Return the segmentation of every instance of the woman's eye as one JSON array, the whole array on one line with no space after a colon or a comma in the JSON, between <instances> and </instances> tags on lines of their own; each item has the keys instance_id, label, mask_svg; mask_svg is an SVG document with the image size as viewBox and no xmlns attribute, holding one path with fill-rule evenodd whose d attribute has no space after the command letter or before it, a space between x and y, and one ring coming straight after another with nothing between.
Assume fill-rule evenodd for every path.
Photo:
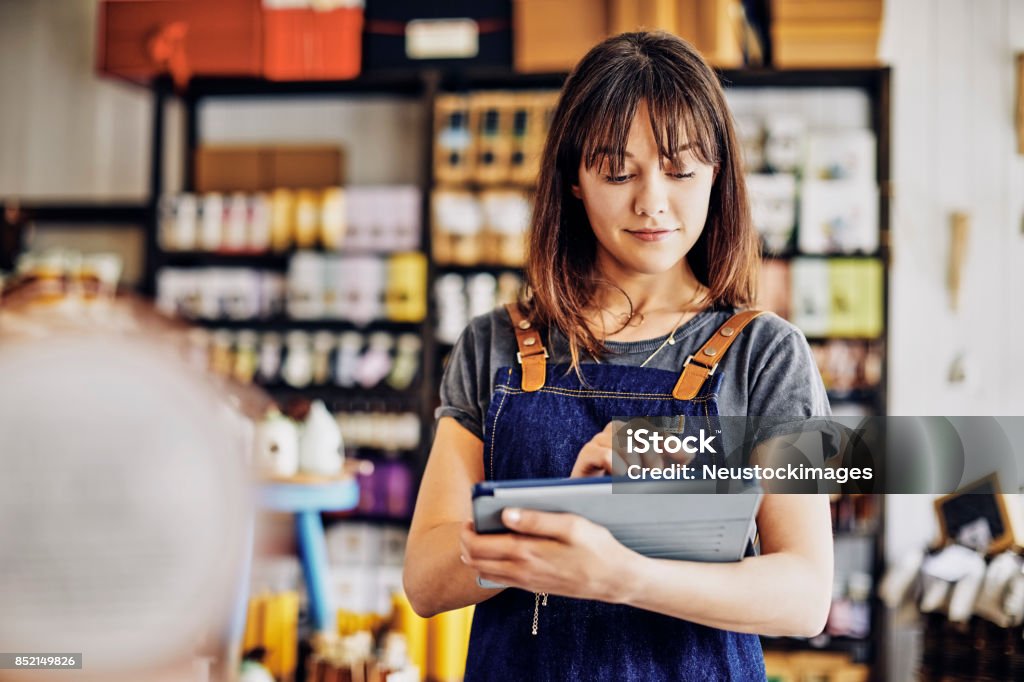
<instances>
[{"instance_id":1,"label":"woman's eye","mask_svg":"<svg viewBox=\"0 0 1024 682\"><path fill-rule=\"evenodd\" d=\"M695 177L695 172L691 171L692 172L680 172L670 173L670 177L677 179L687 179Z\"/></svg>"},{"instance_id":2,"label":"woman's eye","mask_svg":"<svg viewBox=\"0 0 1024 682\"><path fill-rule=\"evenodd\" d=\"M617 176L605 175L605 181L614 184L621 184L629 180L633 176L629 175L621 175Z\"/></svg>"}]
</instances>

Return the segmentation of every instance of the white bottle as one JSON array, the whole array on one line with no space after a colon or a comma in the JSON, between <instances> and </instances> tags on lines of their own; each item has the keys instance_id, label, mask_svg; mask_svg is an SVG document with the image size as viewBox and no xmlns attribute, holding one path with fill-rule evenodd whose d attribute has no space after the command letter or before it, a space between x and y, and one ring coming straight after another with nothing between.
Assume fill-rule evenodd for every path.
<instances>
[{"instance_id":1,"label":"white bottle","mask_svg":"<svg viewBox=\"0 0 1024 682\"><path fill-rule=\"evenodd\" d=\"M255 462L261 472L280 477L291 477L297 473L299 466L299 433L296 424L290 419L275 411L271 413L257 426L255 436Z\"/></svg>"},{"instance_id":2,"label":"white bottle","mask_svg":"<svg viewBox=\"0 0 1024 682\"><path fill-rule=\"evenodd\" d=\"M300 442L299 467L305 473L324 476L332 476L341 473L343 461L343 443L340 428L335 418L327 409L323 401L318 400L313 402L305 423Z\"/></svg>"}]
</instances>

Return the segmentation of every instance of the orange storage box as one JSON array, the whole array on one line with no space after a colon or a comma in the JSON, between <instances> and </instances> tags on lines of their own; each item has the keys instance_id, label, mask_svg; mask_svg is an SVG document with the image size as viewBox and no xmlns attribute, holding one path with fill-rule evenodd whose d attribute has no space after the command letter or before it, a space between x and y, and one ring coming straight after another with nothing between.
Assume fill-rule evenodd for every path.
<instances>
[{"instance_id":1,"label":"orange storage box","mask_svg":"<svg viewBox=\"0 0 1024 682\"><path fill-rule=\"evenodd\" d=\"M275 2L266 2L264 13L264 74L269 79L280 80L331 79L350 79L359 75L361 66L361 40L363 24L363 11L361 7L339 7L324 10L307 7L274 8Z\"/></svg>"},{"instance_id":2,"label":"orange storage box","mask_svg":"<svg viewBox=\"0 0 1024 682\"><path fill-rule=\"evenodd\" d=\"M263 64L262 34L263 14L260 0L106 0L100 5L99 18L98 57L100 71L145 83L155 76L170 73L180 87L193 75L232 76L260 76Z\"/></svg>"}]
</instances>

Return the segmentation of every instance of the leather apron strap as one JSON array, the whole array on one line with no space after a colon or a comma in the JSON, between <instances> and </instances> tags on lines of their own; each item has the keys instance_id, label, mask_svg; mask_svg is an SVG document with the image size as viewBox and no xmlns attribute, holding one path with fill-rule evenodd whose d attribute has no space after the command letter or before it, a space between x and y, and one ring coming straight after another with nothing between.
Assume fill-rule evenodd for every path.
<instances>
[{"instance_id":1,"label":"leather apron strap","mask_svg":"<svg viewBox=\"0 0 1024 682\"><path fill-rule=\"evenodd\" d=\"M517 303L511 303L504 305L512 321L518 347L517 359L522 367L522 391L527 392L535 392L544 386L546 379L546 360L549 356L547 350L544 346L540 333L535 329L530 321L524 317Z\"/></svg>"},{"instance_id":2,"label":"leather apron strap","mask_svg":"<svg viewBox=\"0 0 1024 682\"><path fill-rule=\"evenodd\" d=\"M737 313L718 329L712 337L695 354L688 357L685 363L681 374L673 390L673 397L679 400L691 400L697 396L705 381L714 374L725 353L742 330L755 318L765 313L765 311L750 310Z\"/></svg>"}]
</instances>

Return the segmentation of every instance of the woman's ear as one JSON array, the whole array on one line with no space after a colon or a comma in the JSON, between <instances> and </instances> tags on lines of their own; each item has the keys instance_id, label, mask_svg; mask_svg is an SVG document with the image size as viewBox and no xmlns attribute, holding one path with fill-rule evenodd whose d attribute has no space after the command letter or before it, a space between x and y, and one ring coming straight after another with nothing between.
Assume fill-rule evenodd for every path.
<instances>
[{"instance_id":1,"label":"woman's ear","mask_svg":"<svg viewBox=\"0 0 1024 682\"><path fill-rule=\"evenodd\" d=\"M570 187L572 193L574 197L578 199L582 199L581 191L579 184L571 184Z\"/></svg>"}]
</instances>

